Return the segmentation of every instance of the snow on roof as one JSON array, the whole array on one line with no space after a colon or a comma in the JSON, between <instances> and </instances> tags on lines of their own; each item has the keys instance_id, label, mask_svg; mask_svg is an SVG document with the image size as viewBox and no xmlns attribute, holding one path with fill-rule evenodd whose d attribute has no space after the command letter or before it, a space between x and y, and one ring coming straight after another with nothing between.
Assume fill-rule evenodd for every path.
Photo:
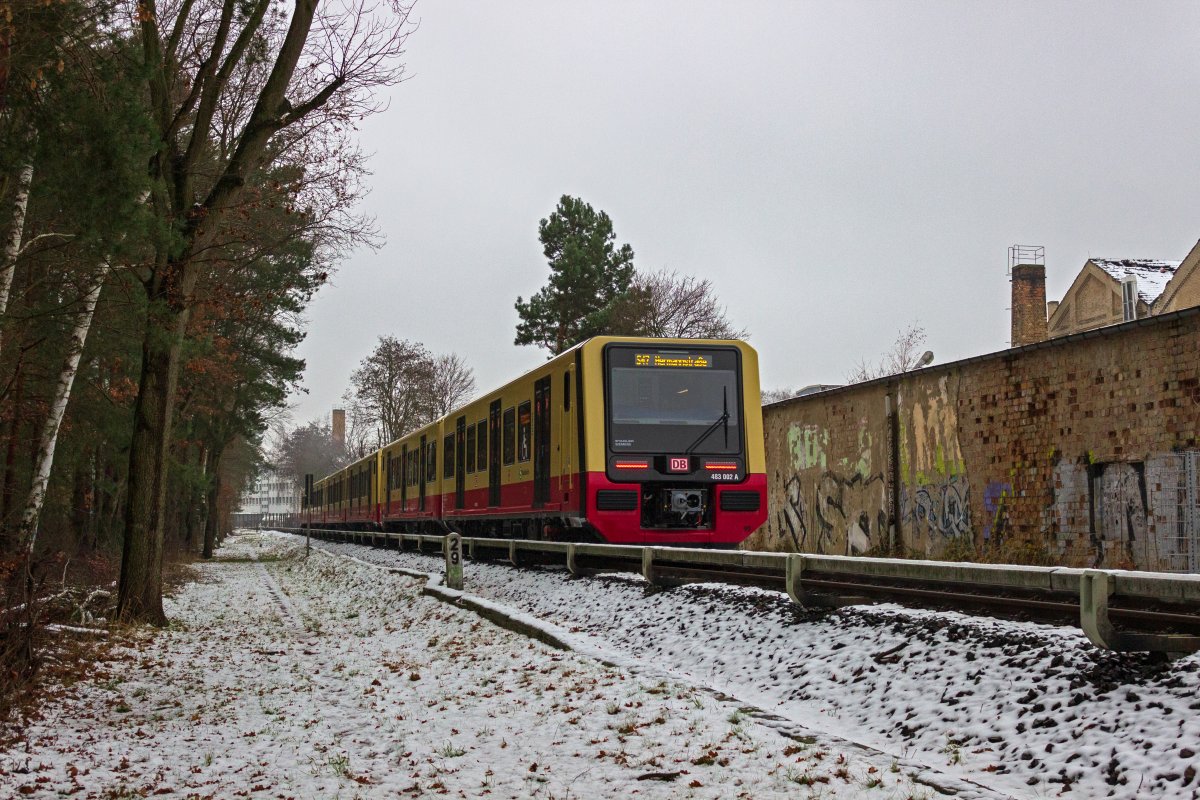
<instances>
[{"instance_id":1,"label":"snow on roof","mask_svg":"<svg viewBox=\"0 0 1200 800\"><path fill-rule=\"evenodd\" d=\"M1115 259L1093 258L1089 260L1120 282L1127 275L1134 275L1137 279L1137 286L1140 299L1148 304L1152 304L1160 296L1182 262L1178 261L1166 261L1154 259Z\"/></svg>"}]
</instances>

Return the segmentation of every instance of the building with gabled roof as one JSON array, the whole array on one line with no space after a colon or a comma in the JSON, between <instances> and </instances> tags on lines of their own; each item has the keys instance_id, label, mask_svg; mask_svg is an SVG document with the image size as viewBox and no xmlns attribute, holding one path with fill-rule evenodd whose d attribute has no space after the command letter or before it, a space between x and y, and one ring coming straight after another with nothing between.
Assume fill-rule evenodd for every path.
<instances>
[{"instance_id":1,"label":"building with gabled roof","mask_svg":"<svg viewBox=\"0 0 1200 800\"><path fill-rule=\"evenodd\" d=\"M1200 304L1200 241L1183 260L1089 258L1060 301L1047 303L1047 336L1054 338L1123 322L1131 319L1147 317Z\"/></svg>"},{"instance_id":2,"label":"building with gabled roof","mask_svg":"<svg viewBox=\"0 0 1200 800\"><path fill-rule=\"evenodd\" d=\"M1200 305L1200 241L1199 240L1180 264L1156 301L1151 313L1160 314Z\"/></svg>"}]
</instances>

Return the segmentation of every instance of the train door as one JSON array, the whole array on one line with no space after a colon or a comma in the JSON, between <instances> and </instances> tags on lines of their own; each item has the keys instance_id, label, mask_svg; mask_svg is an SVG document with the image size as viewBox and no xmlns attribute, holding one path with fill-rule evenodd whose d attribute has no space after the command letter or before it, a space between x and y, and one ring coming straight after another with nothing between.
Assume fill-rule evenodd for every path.
<instances>
[{"instance_id":1,"label":"train door","mask_svg":"<svg viewBox=\"0 0 1200 800\"><path fill-rule=\"evenodd\" d=\"M385 472L384 511L384 517L390 516L391 512L391 492L394 485L393 477L394 457L392 453L386 451L385 456L386 461Z\"/></svg>"},{"instance_id":2,"label":"train door","mask_svg":"<svg viewBox=\"0 0 1200 800\"><path fill-rule=\"evenodd\" d=\"M534 476L534 507L544 506L549 499L550 491L550 417L551 376L547 376L535 382L534 393L534 418L533 422L534 436L533 468Z\"/></svg>"},{"instance_id":3,"label":"train door","mask_svg":"<svg viewBox=\"0 0 1200 800\"><path fill-rule=\"evenodd\" d=\"M368 498L368 513L372 521L378 522L379 518L377 500L376 496L378 471L377 463L378 459L373 456L370 462L369 473Z\"/></svg>"},{"instance_id":4,"label":"train door","mask_svg":"<svg viewBox=\"0 0 1200 800\"><path fill-rule=\"evenodd\" d=\"M489 405L489 441L488 454L489 506L498 507L501 503L501 411L502 403L498 398Z\"/></svg>"},{"instance_id":5,"label":"train door","mask_svg":"<svg viewBox=\"0 0 1200 800\"><path fill-rule=\"evenodd\" d=\"M562 412L558 453L559 453L559 468L561 499L565 502L570 500L570 494L573 489L573 481L575 465L574 460L574 449L576 438L574 430L574 415L572 409L572 402L574 371L569 367L563 374Z\"/></svg>"},{"instance_id":6,"label":"train door","mask_svg":"<svg viewBox=\"0 0 1200 800\"><path fill-rule=\"evenodd\" d=\"M426 508L426 471L421 463L421 458L415 456L414 461L414 466L417 470L418 474L419 500L418 509L423 512ZM424 454L426 451L426 436L420 436L420 447L416 454Z\"/></svg>"},{"instance_id":7,"label":"train door","mask_svg":"<svg viewBox=\"0 0 1200 800\"><path fill-rule=\"evenodd\" d=\"M402 445L401 449L400 466L400 471L401 509L407 512L407 495L409 464L409 458L407 445Z\"/></svg>"},{"instance_id":8,"label":"train door","mask_svg":"<svg viewBox=\"0 0 1200 800\"><path fill-rule=\"evenodd\" d=\"M466 419L464 415L456 421L455 456L456 467L455 474L455 501L457 509L463 509L465 505L465 439Z\"/></svg>"}]
</instances>

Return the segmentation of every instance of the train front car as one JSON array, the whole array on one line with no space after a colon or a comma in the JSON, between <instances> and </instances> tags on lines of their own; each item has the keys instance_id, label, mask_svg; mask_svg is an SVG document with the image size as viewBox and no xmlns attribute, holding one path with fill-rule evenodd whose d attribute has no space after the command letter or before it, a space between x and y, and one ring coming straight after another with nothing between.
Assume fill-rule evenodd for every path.
<instances>
[{"instance_id":1,"label":"train front car","mask_svg":"<svg viewBox=\"0 0 1200 800\"><path fill-rule=\"evenodd\" d=\"M581 349L585 387L585 456L587 464L587 521L606 540L613 543L731 545L741 542L765 521L767 512L764 446L756 351L741 341L633 339L604 337L588 341Z\"/></svg>"}]
</instances>

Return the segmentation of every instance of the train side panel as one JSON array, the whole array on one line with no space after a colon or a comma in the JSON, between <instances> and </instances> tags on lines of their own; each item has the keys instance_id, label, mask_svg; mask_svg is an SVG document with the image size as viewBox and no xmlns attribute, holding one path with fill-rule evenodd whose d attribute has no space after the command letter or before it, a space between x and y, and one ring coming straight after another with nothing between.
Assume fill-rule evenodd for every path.
<instances>
[{"instance_id":1,"label":"train side panel","mask_svg":"<svg viewBox=\"0 0 1200 800\"><path fill-rule=\"evenodd\" d=\"M443 419L441 477L443 518L463 531L537 535L565 527L567 519L582 519L582 495L579 484L574 353L567 353L455 412Z\"/></svg>"}]
</instances>

